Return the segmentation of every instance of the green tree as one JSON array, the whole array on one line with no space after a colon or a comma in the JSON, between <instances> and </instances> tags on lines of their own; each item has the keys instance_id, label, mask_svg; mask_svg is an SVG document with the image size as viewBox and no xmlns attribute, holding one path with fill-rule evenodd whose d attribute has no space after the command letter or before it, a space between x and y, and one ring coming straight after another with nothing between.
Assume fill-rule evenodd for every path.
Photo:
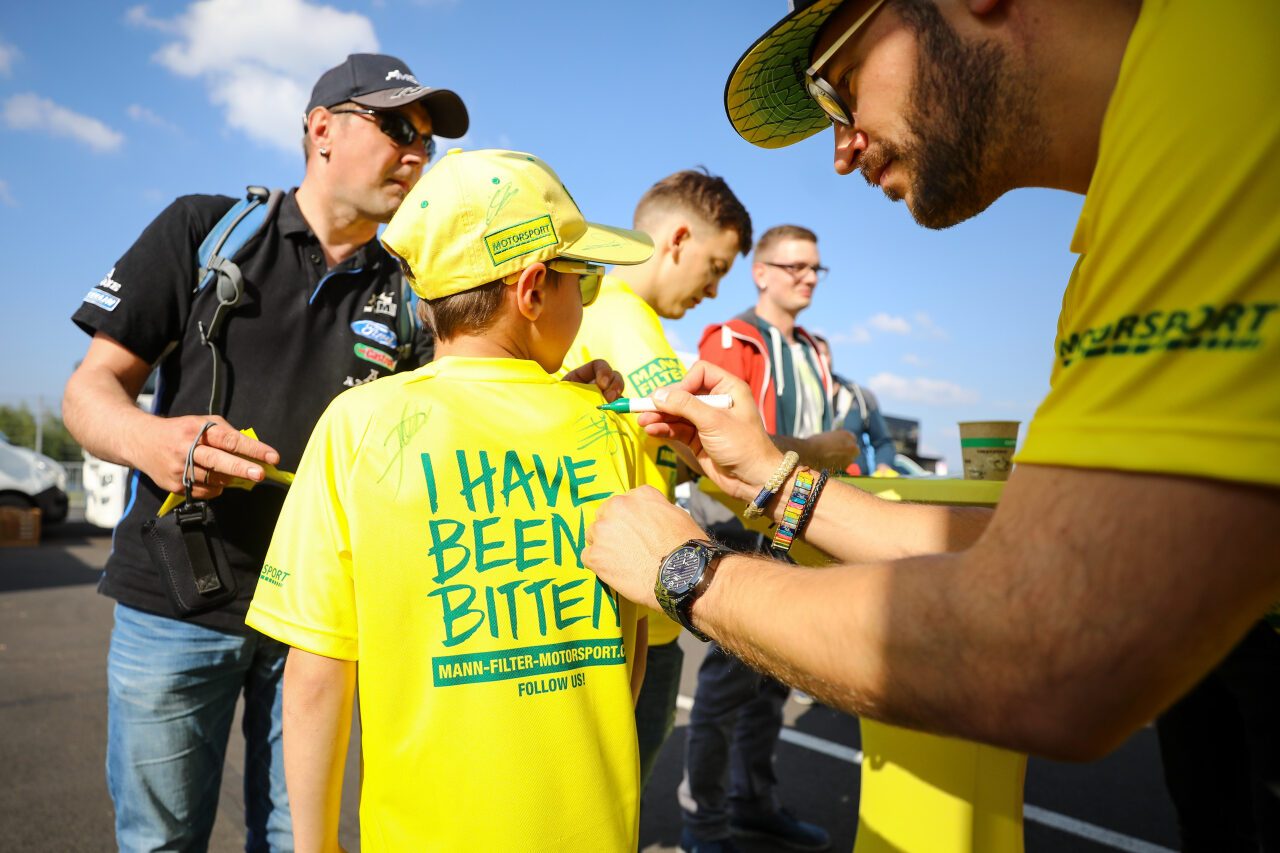
<instances>
[{"instance_id":1,"label":"green tree","mask_svg":"<svg viewBox=\"0 0 1280 853\"><path fill-rule=\"evenodd\" d=\"M41 427L43 436L42 453L58 461L80 461L82 457L80 446L66 429L60 418L46 411ZM0 405L0 429L13 445L35 449L36 440L36 418L29 406L23 404L17 407Z\"/></svg>"}]
</instances>

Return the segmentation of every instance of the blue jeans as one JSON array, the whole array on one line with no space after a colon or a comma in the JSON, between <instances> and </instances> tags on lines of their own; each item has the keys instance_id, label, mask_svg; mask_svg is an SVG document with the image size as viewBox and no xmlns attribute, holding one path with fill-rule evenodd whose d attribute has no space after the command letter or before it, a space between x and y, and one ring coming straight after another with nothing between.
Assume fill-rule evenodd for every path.
<instances>
[{"instance_id":1,"label":"blue jeans","mask_svg":"<svg viewBox=\"0 0 1280 853\"><path fill-rule=\"evenodd\" d=\"M283 671L288 647L258 633L234 634L144 612L117 604L108 660L108 720L107 783L115 808L117 845L124 851L206 851L216 816L225 754L238 697L244 692L243 732L246 740L244 795L247 832L245 851L292 851L293 843L284 772L281 710Z\"/></svg>"},{"instance_id":2,"label":"blue jeans","mask_svg":"<svg viewBox=\"0 0 1280 853\"><path fill-rule=\"evenodd\" d=\"M756 671L712 642L700 669L689 725L685 757L685 774L679 790L684 826L699 840L727 839L732 815L768 815L780 809L776 791L778 782L773 765L774 751L782 725L783 709L791 688Z\"/></svg>"},{"instance_id":3,"label":"blue jeans","mask_svg":"<svg viewBox=\"0 0 1280 853\"><path fill-rule=\"evenodd\" d=\"M645 674L635 710L641 769L641 790L645 786L663 746L674 728L684 654L677 639L668 643L648 647Z\"/></svg>"}]
</instances>

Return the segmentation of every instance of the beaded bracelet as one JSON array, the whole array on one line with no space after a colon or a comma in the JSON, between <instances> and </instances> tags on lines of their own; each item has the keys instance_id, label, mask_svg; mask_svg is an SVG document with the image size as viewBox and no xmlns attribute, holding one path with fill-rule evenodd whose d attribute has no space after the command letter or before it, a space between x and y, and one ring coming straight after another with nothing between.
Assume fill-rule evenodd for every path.
<instances>
[{"instance_id":1,"label":"beaded bracelet","mask_svg":"<svg viewBox=\"0 0 1280 853\"><path fill-rule=\"evenodd\" d=\"M803 467L797 470L794 486L783 512L783 516L772 539L771 549L784 555L792 545L807 507L812 501L814 487L818 478L813 470Z\"/></svg>"},{"instance_id":2,"label":"beaded bracelet","mask_svg":"<svg viewBox=\"0 0 1280 853\"><path fill-rule=\"evenodd\" d=\"M743 517L748 519L761 516L765 505L781 488L797 465L799 460L798 454L794 451L788 451L784 456L782 461L772 476L765 484L752 502L743 510Z\"/></svg>"},{"instance_id":3,"label":"beaded bracelet","mask_svg":"<svg viewBox=\"0 0 1280 853\"><path fill-rule=\"evenodd\" d=\"M819 497L828 480L829 474L828 470L823 470L820 474L815 484L796 527L796 536L799 536L807 526L812 516L814 508Z\"/></svg>"}]
</instances>

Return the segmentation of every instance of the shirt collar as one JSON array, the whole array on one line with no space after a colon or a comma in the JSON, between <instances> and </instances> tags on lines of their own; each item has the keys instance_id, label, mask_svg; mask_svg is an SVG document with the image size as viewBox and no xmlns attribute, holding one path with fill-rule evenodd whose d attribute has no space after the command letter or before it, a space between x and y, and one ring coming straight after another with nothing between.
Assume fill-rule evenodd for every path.
<instances>
[{"instance_id":1,"label":"shirt collar","mask_svg":"<svg viewBox=\"0 0 1280 853\"><path fill-rule=\"evenodd\" d=\"M414 381L435 377L463 381L494 381L539 384L552 384L559 381L557 377L549 374L532 360L499 357L491 358L445 356L427 364L414 372Z\"/></svg>"}]
</instances>

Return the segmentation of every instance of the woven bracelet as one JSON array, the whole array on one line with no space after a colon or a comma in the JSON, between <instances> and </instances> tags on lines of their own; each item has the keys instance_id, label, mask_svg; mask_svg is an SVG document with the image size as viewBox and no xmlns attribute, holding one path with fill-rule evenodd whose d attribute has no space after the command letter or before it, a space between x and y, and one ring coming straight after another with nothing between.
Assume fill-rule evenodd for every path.
<instances>
[{"instance_id":1,"label":"woven bracelet","mask_svg":"<svg viewBox=\"0 0 1280 853\"><path fill-rule=\"evenodd\" d=\"M752 502L743 510L743 517L749 519L761 516L765 506L780 489L797 465L799 460L798 454L794 451L788 451L784 456L782 461L772 476L765 484Z\"/></svg>"}]
</instances>

